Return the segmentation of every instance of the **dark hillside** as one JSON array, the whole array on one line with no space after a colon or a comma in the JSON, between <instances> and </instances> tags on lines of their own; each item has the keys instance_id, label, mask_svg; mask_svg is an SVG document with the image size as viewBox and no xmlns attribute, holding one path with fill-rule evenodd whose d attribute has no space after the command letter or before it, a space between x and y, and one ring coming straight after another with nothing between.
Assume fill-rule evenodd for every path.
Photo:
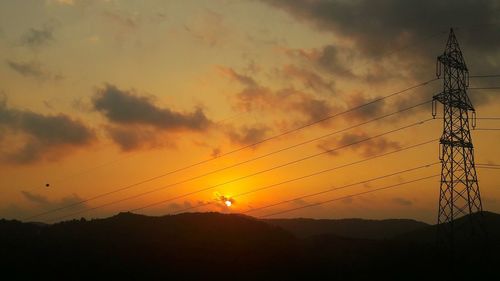
<instances>
[{"instance_id":1,"label":"dark hillside","mask_svg":"<svg viewBox=\"0 0 500 281\"><path fill-rule=\"evenodd\" d=\"M190 213L159 217L150 217L126 212L109 218L92 220L75 220L49 225L0 220L0 239L1 243L0 268L6 280L30 280L39 279L62 280L73 279L174 280L217 280L224 279L247 280L315 280L322 279L345 280L402 280L422 280L430 276L446 280L450 275L449 269L463 263L469 265L454 271L463 278L467 277L483 279L494 271L499 260L496 254L500 248L497 243L488 242L487 247L474 245L468 239L460 243L454 256L437 248L434 241L423 239L435 231L435 227L409 220L366 221L362 220L318 221L301 219L287 220L262 220L240 215L227 215L216 213ZM484 222L498 241L500 225L499 214L486 213ZM284 225L302 236L297 238L293 234L278 226L276 222ZM408 233L389 238L399 233L403 233L406 225Z\"/></svg>"},{"instance_id":2,"label":"dark hillside","mask_svg":"<svg viewBox=\"0 0 500 281\"><path fill-rule=\"evenodd\" d=\"M290 234L278 228L252 218L238 215L206 214L183 214L174 216L150 217L127 213L123 213L110 218L88 221L74 220L43 227L11 221L2 221L0 240L11 242L3 247L4 253L15 254L20 259L12 260L3 255L1 264L12 271L22 274L29 268L41 274L64 274L110 273L139 278L146 277L175 276L193 279L221 274L234 274L251 268L251 272L260 273L270 267L279 272L280 266L284 266L283 259L293 261L291 257L297 257L295 238Z\"/></svg>"},{"instance_id":3,"label":"dark hillside","mask_svg":"<svg viewBox=\"0 0 500 281\"><path fill-rule=\"evenodd\" d=\"M355 219L312 219L298 218L296 219L269 219L265 221L271 224L279 226L289 231L298 237L304 238L317 235L330 234L346 237L365 239L388 239L407 232L425 228L429 225L415 220L403 219L373 220Z\"/></svg>"}]
</instances>

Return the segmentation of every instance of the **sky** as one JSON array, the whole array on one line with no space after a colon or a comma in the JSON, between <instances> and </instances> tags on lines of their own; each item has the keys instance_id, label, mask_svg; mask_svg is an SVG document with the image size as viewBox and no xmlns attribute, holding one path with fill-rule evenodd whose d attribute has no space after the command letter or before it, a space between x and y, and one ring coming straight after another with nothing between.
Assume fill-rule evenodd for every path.
<instances>
[{"instance_id":1,"label":"sky","mask_svg":"<svg viewBox=\"0 0 500 281\"><path fill-rule=\"evenodd\" d=\"M436 80L436 57L443 52L450 28L454 28L471 76L500 74L500 5L499 1L321 0L194 0L172 1L146 0L4 0L0 5L0 218L50 222L80 217L97 218L128 211L152 215L172 214L183 210L232 212L261 217L281 213L271 217L350 218L410 218L436 223L439 181L436 177L411 183L403 183L440 173L437 140L442 132L442 120L432 118L429 100L443 89L442 80ZM467 91L476 109L478 128L500 128L499 121L480 118L500 117L500 96L497 90L471 90ZM473 130L476 163L500 164L499 131ZM499 169L477 169L484 210L500 212ZM307 127L305 125L416 85L420 86ZM500 78L470 78L470 87L479 88L500 86ZM350 196L391 185L396 187L362 195ZM331 169L313 176L305 176Z\"/></svg>"}]
</instances>

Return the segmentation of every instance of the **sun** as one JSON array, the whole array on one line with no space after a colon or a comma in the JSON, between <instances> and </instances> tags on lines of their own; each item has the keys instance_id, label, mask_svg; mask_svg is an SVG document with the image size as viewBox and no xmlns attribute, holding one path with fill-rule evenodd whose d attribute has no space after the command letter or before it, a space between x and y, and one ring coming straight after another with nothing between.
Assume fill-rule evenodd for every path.
<instances>
[{"instance_id":1,"label":"sun","mask_svg":"<svg viewBox=\"0 0 500 281\"><path fill-rule=\"evenodd\" d=\"M215 194L216 200L224 204L227 208L231 207L235 203L234 199L229 196L223 195L218 192L215 192Z\"/></svg>"}]
</instances>

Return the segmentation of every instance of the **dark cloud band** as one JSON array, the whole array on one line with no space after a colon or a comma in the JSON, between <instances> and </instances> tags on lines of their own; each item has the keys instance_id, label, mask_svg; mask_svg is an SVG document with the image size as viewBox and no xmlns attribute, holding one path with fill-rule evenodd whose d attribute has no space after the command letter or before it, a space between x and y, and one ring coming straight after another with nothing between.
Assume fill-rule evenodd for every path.
<instances>
[{"instance_id":1,"label":"dark cloud band","mask_svg":"<svg viewBox=\"0 0 500 281\"><path fill-rule=\"evenodd\" d=\"M0 128L5 134L10 133L6 138L12 137L18 135L21 140L21 144L16 145L20 148L13 151L0 150L0 155L2 160L15 163L31 163L46 158L55 159L61 156L60 150L72 147L79 147L88 145L95 139L95 135L93 131L81 122L63 114L55 115L46 115L26 110L21 110L7 107L7 101L4 99L0 101Z\"/></svg>"},{"instance_id":2,"label":"dark cloud band","mask_svg":"<svg viewBox=\"0 0 500 281\"><path fill-rule=\"evenodd\" d=\"M107 84L104 88L99 89L92 100L94 109L103 114L112 123L124 125L147 125L166 130L185 129L197 131L204 131L211 123L201 108L198 108L191 112L178 112L168 108L161 108L154 104L150 98L137 95L130 91L120 90L115 86Z\"/></svg>"}]
</instances>

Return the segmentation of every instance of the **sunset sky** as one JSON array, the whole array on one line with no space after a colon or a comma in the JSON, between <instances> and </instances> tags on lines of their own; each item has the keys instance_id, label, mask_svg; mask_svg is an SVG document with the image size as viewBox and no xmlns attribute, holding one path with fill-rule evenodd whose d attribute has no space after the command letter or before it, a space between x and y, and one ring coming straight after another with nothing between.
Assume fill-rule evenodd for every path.
<instances>
[{"instance_id":1,"label":"sunset sky","mask_svg":"<svg viewBox=\"0 0 500 281\"><path fill-rule=\"evenodd\" d=\"M441 79L320 123L233 153L237 149L430 80L436 77L436 57L443 52L450 27L454 28L471 75L500 74L500 3L496 1L448 1L234 0L133 1L129 0L4 0L0 5L0 217L22 219L99 196L95 199L32 219L47 222L80 217L94 218L129 211L152 215L168 214L199 205L189 211L243 212L258 217L437 174L441 166L436 165L306 198L295 198L438 162L438 141L237 197L242 193L440 138L443 120L432 120L430 103L331 136L319 137L428 101L443 88ZM430 179L281 214L274 217L347 218L410 218L436 223L439 179ZM472 132L476 162L500 164L500 131L477 130ZM500 212L499 169L477 169L484 210ZM478 118L500 117L500 90L469 90ZM425 120L423 124L417 125L278 168L284 164ZM500 87L498 78L471 78L470 87ZM478 128L500 128L500 120L478 119ZM140 184L144 181L208 159L205 163ZM258 159L251 159L316 138L308 143ZM261 210L247 211L282 201L288 202ZM250 159L247 163L210 173Z\"/></svg>"}]
</instances>

